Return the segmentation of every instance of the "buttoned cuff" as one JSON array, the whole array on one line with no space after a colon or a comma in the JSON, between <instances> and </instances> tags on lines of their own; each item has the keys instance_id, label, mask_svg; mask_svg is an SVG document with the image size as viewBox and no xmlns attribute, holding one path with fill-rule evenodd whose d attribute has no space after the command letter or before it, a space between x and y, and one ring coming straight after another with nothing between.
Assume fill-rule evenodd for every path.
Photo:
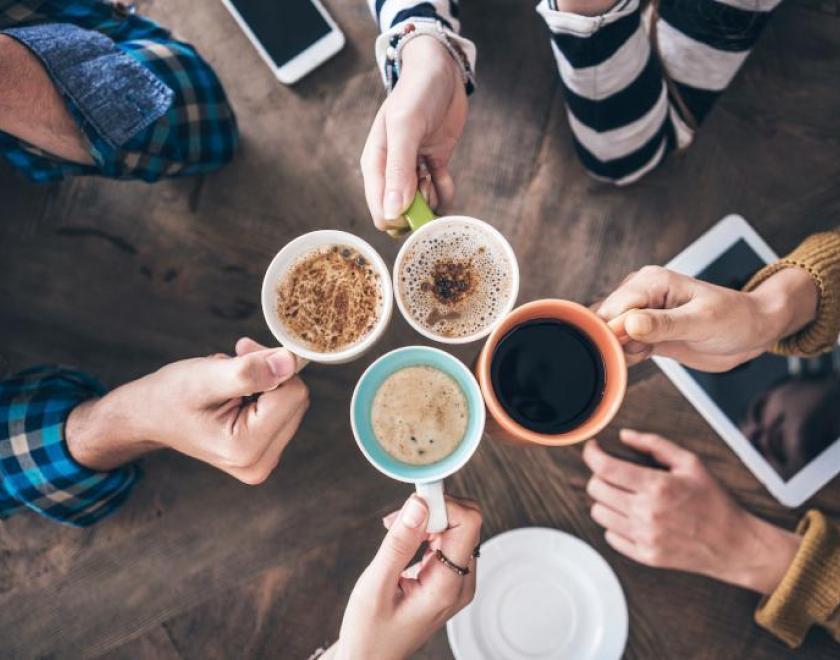
<instances>
[{"instance_id":1,"label":"buttoned cuff","mask_svg":"<svg viewBox=\"0 0 840 660\"><path fill-rule=\"evenodd\" d=\"M29 49L41 62L92 145L91 154L99 163L103 158L100 145L104 144L110 151L119 148L166 113L173 101L174 92L139 63L117 47L111 39L97 32L83 29L71 24L60 23L5 29L1 33L13 38Z\"/></svg>"},{"instance_id":2,"label":"buttoned cuff","mask_svg":"<svg viewBox=\"0 0 840 660\"><path fill-rule=\"evenodd\" d=\"M103 395L105 389L96 381L83 373L60 367L40 367L23 372L10 379L0 382L0 485L2 489L0 515L7 516L22 505L54 520L74 526L88 526L112 512L125 501L138 476L138 468L130 466L109 472L96 472L79 464L70 453L64 437L65 423L72 409L85 400ZM11 507L13 501L19 506Z\"/></svg>"}]
</instances>

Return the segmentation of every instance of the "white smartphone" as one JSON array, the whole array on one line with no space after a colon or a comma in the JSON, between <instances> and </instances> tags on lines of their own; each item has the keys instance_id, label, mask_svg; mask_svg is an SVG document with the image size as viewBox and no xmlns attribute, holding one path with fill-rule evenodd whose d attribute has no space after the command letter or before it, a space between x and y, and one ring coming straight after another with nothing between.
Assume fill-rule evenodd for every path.
<instances>
[{"instance_id":1,"label":"white smartphone","mask_svg":"<svg viewBox=\"0 0 840 660\"><path fill-rule=\"evenodd\" d=\"M285 84L293 84L341 50L345 42L343 33L318 0L222 0L241 28L279 80Z\"/></svg>"}]
</instances>

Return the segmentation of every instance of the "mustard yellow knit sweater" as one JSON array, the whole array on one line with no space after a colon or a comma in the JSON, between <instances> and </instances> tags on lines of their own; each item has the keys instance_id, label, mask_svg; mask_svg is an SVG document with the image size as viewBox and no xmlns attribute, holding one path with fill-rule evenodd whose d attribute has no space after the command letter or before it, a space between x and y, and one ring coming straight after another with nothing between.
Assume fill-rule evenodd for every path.
<instances>
[{"instance_id":1,"label":"mustard yellow knit sweater","mask_svg":"<svg viewBox=\"0 0 840 660\"><path fill-rule=\"evenodd\" d=\"M840 642L840 528L818 511L810 510L800 522L796 531L802 536L801 546L780 584L773 593L761 601L755 615L755 621L793 647L800 645L811 625L823 625L836 640ZM745 288L750 291L780 269L791 267L803 268L812 276L819 290L817 318L797 334L782 339L774 348L774 352L787 355L811 356L832 349L837 341L840 330L840 229L811 236L785 258L759 271Z\"/></svg>"}]
</instances>

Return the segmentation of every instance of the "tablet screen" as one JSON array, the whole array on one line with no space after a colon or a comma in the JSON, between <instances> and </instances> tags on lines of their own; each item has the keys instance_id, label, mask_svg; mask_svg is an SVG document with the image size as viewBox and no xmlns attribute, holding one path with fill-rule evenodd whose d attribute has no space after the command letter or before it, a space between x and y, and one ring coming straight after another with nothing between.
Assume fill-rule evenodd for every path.
<instances>
[{"instance_id":1,"label":"tablet screen","mask_svg":"<svg viewBox=\"0 0 840 660\"><path fill-rule=\"evenodd\" d=\"M713 374L687 369L690 375L767 461L783 481L787 481L840 437L840 354L835 350L834 354L809 359L787 358L765 354L726 373ZM730 288L742 288L753 274L766 264L743 239L739 239L695 276L699 279Z\"/></svg>"}]
</instances>

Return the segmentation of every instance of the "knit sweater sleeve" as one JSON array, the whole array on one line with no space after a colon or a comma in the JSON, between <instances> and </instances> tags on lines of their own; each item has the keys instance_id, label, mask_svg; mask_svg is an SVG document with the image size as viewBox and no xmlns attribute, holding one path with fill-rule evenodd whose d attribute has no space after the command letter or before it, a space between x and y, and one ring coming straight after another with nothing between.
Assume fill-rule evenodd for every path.
<instances>
[{"instance_id":1,"label":"knit sweater sleeve","mask_svg":"<svg viewBox=\"0 0 840 660\"><path fill-rule=\"evenodd\" d=\"M830 350L837 341L840 330L840 228L836 230L814 234L801 243L797 248L786 257L760 270L745 286L746 291L753 290L775 273L785 268L796 267L802 268L810 274L819 290L819 301L816 319L800 331L779 341L773 348L773 352L785 355L810 356Z\"/></svg>"},{"instance_id":2,"label":"knit sweater sleeve","mask_svg":"<svg viewBox=\"0 0 840 660\"><path fill-rule=\"evenodd\" d=\"M772 594L762 600L755 614L755 621L792 647L799 646L812 625L822 625L840 643L840 530L818 511L810 510L799 523L797 531L802 537L800 548L781 582Z\"/></svg>"}]
</instances>

